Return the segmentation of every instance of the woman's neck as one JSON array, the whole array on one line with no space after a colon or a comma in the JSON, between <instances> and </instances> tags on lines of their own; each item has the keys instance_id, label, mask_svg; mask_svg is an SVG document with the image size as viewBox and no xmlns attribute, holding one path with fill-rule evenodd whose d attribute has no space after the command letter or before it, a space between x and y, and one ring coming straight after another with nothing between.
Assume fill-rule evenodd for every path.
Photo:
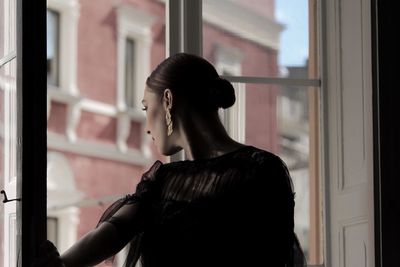
<instances>
[{"instance_id":1,"label":"woman's neck","mask_svg":"<svg viewBox=\"0 0 400 267\"><path fill-rule=\"evenodd\" d=\"M237 142L230 137L219 119L217 111L216 113L206 117L193 115L192 116L188 116L184 119L180 121L181 145L185 152L187 158L190 160L211 158L225 154L243 146L243 144Z\"/></svg>"}]
</instances>

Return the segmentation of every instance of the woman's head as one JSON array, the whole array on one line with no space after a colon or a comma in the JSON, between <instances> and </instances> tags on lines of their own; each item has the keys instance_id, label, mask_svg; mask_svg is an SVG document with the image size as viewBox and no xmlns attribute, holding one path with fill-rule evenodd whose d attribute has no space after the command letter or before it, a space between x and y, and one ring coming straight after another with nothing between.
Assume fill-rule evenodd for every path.
<instances>
[{"instance_id":1,"label":"woman's head","mask_svg":"<svg viewBox=\"0 0 400 267\"><path fill-rule=\"evenodd\" d=\"M227 108L233 105L235 101L235 96L234 89L230 82L220 77L214 67L206 60L198 56L184 53L179 53L167 58L158 65L147 79L144 97L145 102L144 104L147 111L147 121L146 130L156 141L157 146L163 154L175 153L176 151L169 151L176 143L179 138L179 131L175 130L180 127L179 120L183 115L187 116L190 114L193 120L199 119L215 118L219 108ZM174 131L171 136L167 136L167 123L165 117L168 111L171 113Z\"/></svg>"},{"instance_id":2,"label":"woman's head","mask_svg":"<svg viewBox=\"0 0 400 267\"><path fill-rule=\"evenodd\" d=\"M166 59L158 65L148 78L146 84L150 90L161 96L165 89L169 88L173 94L185 100L192 107L198 110L205 111L215 111L219 108L227 108L233 105L235 101L235 97L234 90L230 82L224 79L220 78L213 65L203 58L195 55L184 53L178 53Z\"/></svg>"}]
</instances>

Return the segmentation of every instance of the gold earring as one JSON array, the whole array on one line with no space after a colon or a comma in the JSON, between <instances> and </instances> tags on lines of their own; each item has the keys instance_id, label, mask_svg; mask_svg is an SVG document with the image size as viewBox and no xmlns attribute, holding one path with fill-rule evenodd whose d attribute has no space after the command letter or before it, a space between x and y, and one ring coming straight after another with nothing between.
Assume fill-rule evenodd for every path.
<instances>
[{"instance_id":1,"label":"gold earring","mask_svg":"<svg viewBox=\"0 0 400 267\"><path fill-rule=\"evenodd\" d=\"M167 131L167 135L170 136L172 134L173 130L173 123L171 117L170 111L171 110L167 109L166 116Z\"/></svg>"}]
</instances>

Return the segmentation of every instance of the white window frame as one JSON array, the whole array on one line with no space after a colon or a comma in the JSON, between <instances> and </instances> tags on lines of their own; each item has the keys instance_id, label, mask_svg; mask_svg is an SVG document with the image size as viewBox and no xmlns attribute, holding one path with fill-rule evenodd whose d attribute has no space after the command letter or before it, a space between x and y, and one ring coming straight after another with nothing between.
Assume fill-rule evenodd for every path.
<instances>
[{"instance_id":1,"label":"white window frame","mask_svg":"<svg viewBox=\"0 0 400 267\"><path fill-rule=\"evenodd\" d=\"M116 8L117 18L117 91L117 110L124 111L131 108L126 105L125 86L125 64L126 40L131 39L134 43L134 67L135 85L134 83L135 96L134 103L137 110L140 106L143 96L144 82L150 73L151 46L152 44L152 25L156 22L157 17L133 6L128 4L121 4Z\"/></svg>"},{"instance_id":2,"label":"white window frame","mask_svg":"<svg viewBox=\"0 0 400 267\"><path fill-rule=\"evenodd\" d=\"M129 114L140 112L141 102L143 98L144 85L143 83L150 74L150 67L152 36L152 25L156 22L157 17L133 6L129 4L122 4L116 7L117 21L117 92L116 106L118 111L117 130L117 147L120 152L125 153L128 151L127 140L130 132L131 120ZM125 64L126 40L130 39L134 41L134 75L135 79L134 88L134 108L126 106L125 83ZM147 141L142 142L142 151L148 151L147 146L149 140L143 131L142 137Z\"/></svg>"},{"instance_id":3,"label":"white window frame","mask_svg":"<svg viewBox=\"0 0 400 267\"><path fill-rule=\"evenodd\" d=\"M7 0L3 1L4 7L3 11L0 15L0 20L2 20L3 27L0 31L4 32L4 40L0 40L4 45L3 55L0 59L0 66L6 77L0 77L0 88L3 92L3 101L0 105L0 109L3 109L4 117L3 123L0 123L0 136L4 144L2 161L4 176L0 173L0 179L2 179L3 186L2 190L6 192L8 199L12 199L17 198L17 176L18 170L16 164L17 156L19 148L16 146L15 139L17 133L18 123L15 116L17 102L16 73L16 48L17 26L16 1ZM0 203L3 205L2 220L3 228L1 229L3 242L3 257L0 261L4 266L16 266L17 263L19 223L17 219L17 205L16 201L5 203ZM6 111L13 111L11 114Z\"/></svg>"},{"instance_id":4,"label":"white window frame","mask_svg":"<svg viewBox=\"0 0 400 267\"><path fill-rule=\"evenodd\" d=\"M60 48L59 39L60 23L61 17L58 11L51 9L47 8L47 35L49 34L49 30L52 30L51 34L54 35L50 39L55 43L49 44L49 36L47 36L47 64L49 64L49 60L53 62L51 62L50 74L48 68L47 72L47 81L48 85L53 85L54 87L58 87L60 82L59 75L60 74L59 67L60 66L59 61L60 52L59 49ZM48 58L49 45L53 49L52 53L54 54L53 57ZM54 81L49 82L49 78L52 80L55 78ZM54 24L49 23L55 23ZM51 46L54 45L54 47Z\"/></svg>"},{"instance_id":5,"label":"white window frame","mask_svg":"<svg viewBox=\"0 0 400 267\"><path fill-rule=\"evenodd\" d=\"M77 85L77 49L78 27L79 12L80 6L78 0L47 0L47 7L59 13L60 17L59 42L59 85L57 89L65 93L76 96L79 92ZM53 88L55 86L47 86Z\"/></svg>"},{"instance_id":6,"label":"white window frame","mask_svg":"<svg viewBox=\"0 0 400 267\"><path fill-rule=\"evenodd\" d=\"M78 0L48 0L48 8L60 13L60 57L60 88L48 85L47 110L47 116L50 117L52 100L66 104L67 108L67 121L65 135L48 132L48 148L57 149L83 155L92 156L124 162L132 164L145 165L151 160L152 155L148 145L151 141L143 130L142 133L143 142L139 149L129 149L126 142L129 135L131 122L135 121L142 124L145 118L141 109L127 109L124 98L124 88L123 84L124 78L124 38L129 37L135 41L138 58L136 56L136 88L139 88L136 102L140 103L139 99L144 88L143 83L150 71L151 27L158 17L137 9L130 5L120 5L116 8L117 18L116 30L118 35L117 46L117 105L112 105L85 98L80 95L76 80L77 60L77 34L80 4ZM76 131L81 115L81 111L86 111L117 118L117 148L84 140L80 140L77 136Z\"/></svg>"},{"instance_id":7,"label":"white window frame","mask_svg":"<svg viewBox=\"0 0 400 267\"><path fill-rule=\"evenodd\" d=\"M136 68L139 67L137 60L135 59L137 54L135 49L136 45L136 41L128 37L128 38L125 39L125 48L124 52L127 54L123 57L125 58L125 63L123 67L125 68L124 73L125 77L124 78L124 92L125 96L124 97L126 106L130 108L137 109L137 105L136 94L138 93L139 89L135 83L137 80L135 75L136 73ZM132 64L132 68L131 72L133 73L128 73L128 69L127 66L128 62ZM129 81L130 79L133 83L129 89L127 83L128 77L126 76L129 76ZM128 48L128 43L132 46ZM128 49L130 50L132 51L128 51ZM128 54L131 53L131 55Z\"/></svg>"}]
</instances>

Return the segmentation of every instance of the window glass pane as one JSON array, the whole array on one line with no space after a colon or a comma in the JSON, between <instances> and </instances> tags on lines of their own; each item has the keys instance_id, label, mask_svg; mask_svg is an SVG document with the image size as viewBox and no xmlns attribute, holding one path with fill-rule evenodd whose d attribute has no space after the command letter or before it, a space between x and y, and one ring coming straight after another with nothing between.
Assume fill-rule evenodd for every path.
<instances>
[{"instance_id":1,"label":"window glass pane","mask_svg":"<svg viewBox=\"0 0 400 267\"><path fill-rule=\"evenodd\" d=\"M17 107L16 84L16 58L0 68L0 189L4 191L7 196L8 201L17 198L16 192L17 176L16 162L17 158ZM1 243L0 252L0 266L16 266L16 236L17 232L16 221L16 200L0 204L0 239ZM4 200L6 196L1 194L1 198Z\"/></svg>"},{"instance_id":2,"label":"window glass pane","mask_svg":"<svg viewBox=\"0 0 400 267\"><path fill-rule=\"evenodd\" d=\"M48 84L56 86L59 85L59 57L60 59L59 50L59 39L60 17L59 13L52 10L47 10L47 80Z\"/></svg>"},{"instance_id":3,"label":"window glass pane","mask_svg":"<svg viewBox=\"0 0 400 267\"><path fill-rule=\"evenodd\" d=\"M241 142L262 148L278 155L286 162L293 180L294 188L296 193L295 218L295 229L308 260L311 255L315 255L321 252L319 247L321 235L320 231L312 234L318 236L311 238L310 231L319 231L321 220L320 216L319 189L316 185L319 178L315 169L318 163L318 150L315 144L318 134L317 130L318 114L317 106L315 106L315 97L318 97L318 88L285 86L235 83L237 101L232 107L223 111L230 114L230 120L233 124L229 130L233 138ZM241 134L239 131L245 129Z\"/></svg>"},{"instance_id":4,"label":"window glass pane","mask_svg":"<svg viewBox=\"0 0 400 267\"><path fill-rule=\"evenodd\" d=\"M0 0L0 60L5 57L9 56L12 53L16 53L16 0Z\"/></svg>"},{"instance_id":5,"label":"window glass pane","mask_svg":"<svg viewBox=\"0 0 400 267\"><path fill-rule=\"evenodd\" d=\"M59 55L67 55L61 65L64 85L58 91L52 86L48 86L48 107L47 136L48 140L47 169L47 192L48 216L57 220L58 229L57 242L60 252L64 252L78 239L94 228L106 208L116 199L127 194L132 194L144 171L157 159L167 162L166 157L160 155L144 131L145 114L142 110L126 109L126 104L132 106L142 99L146 79L152 69L165 58L165 6L159 1L138 0L134 2L117 2L104 0L90 1L66 0L62 1L48 0L49 17L55 26L61 17L62 24L57 33L55 29L49 33L47 42L60 49ZM54 221L49 221L49 233L54 230ZM58 47L56 36L62 36ZM47 51L51 55L56 55L55 51ZM127 92L131 93L125 98Z\"/></svg>"},{"instance_id":6,"label":"window glass pane","mask_svg":"<svg viewBox=\"0 0 400 267\"><path fill-rule=\"evenodd\" d=\"M16 266L17 247L16 244L17 228L16 213L16 201L12 201L17 197L17 167L16 163L17 157L17 105L16 82L16 70L17 60L15 59L16 53L16 0L0 0L0 100L0 190L4 190L0 196L4 202L5 199L12 200L0 205L0 266Z\"/></svg>"},{"instance_id":7,"label":"window glass pane","mask_svg":"<svg viewBox=\"0 0 400 267\"><path fill-rule=\"evenodd\" d=\"M125 61L125 95L126 105L129 107L134 107L135 103L134 102L134 93L135 87L134 89L135 81L135 77L134 73L135 69L134 63L135 65L134 56L135 58L135 53L134 41L130 39L126 40L125 54L126 52Z\"/></svg>"},{"instance_id":8,"label":"window glass pane","mask_svg":"<svg viewBox=\"0 0 400 267\"><path fill-rule=\"evenodd\" d=\"M309 50L309 37L314 35L309 33L309 0L292 1L288 0L258 0L254 1L240 0L223 0L219 1L209 0L203 0L203 55L217 66L222 65L228 66L234 70L234 75L251 76L286 77L289 72L286 68L308 66ZM315 73L309 73L306 68L299 78L316 78Z\"/></svg>"}]
</instances>

